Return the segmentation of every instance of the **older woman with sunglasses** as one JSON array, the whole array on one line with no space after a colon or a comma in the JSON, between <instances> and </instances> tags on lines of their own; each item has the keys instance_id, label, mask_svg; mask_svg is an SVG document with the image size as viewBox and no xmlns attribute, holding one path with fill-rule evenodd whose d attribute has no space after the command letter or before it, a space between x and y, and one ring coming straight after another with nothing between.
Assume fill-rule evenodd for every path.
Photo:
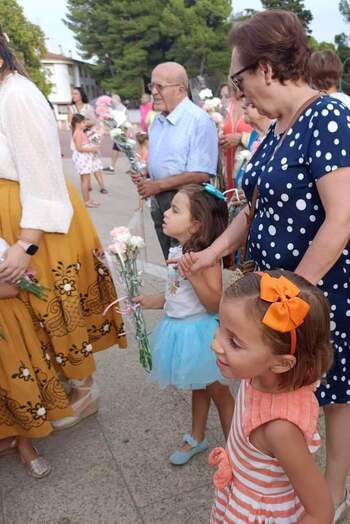
<instances>
[{"instance_id":1,"label":"older woman with sunglasses","mask_svg":"<svg viewBox=\"0 0 350 524\"><path fill-rule=\"evenodd\" d=\"M334 365L323 384L318 387L317 397L325 412L327 457L326 475L336 508L336 522L340 522L343 514L349 509L350 501L346 491L346 478L350 468L350 281L350 204L350 111L333 97L319 95L308 83L308 63L310 54L306 36L297 17L290 12L274 10L260 13L231 32L232 55L231 74L232 83L243 93L248 103L252 103L260 113L276 121L248 165L243 180L243 187L250 206L256 194L256 204L248 242L249 256L261 270L279 267L297 272L311 282L319 285L331 303L331 322L332 338L335 352ZM213 264L215 260L237 249L246 237L246 208L236 218L226 231L207 249L201 252L188 254L178 263L182 273L193 272Z\"/></svg>"}]
</instances>

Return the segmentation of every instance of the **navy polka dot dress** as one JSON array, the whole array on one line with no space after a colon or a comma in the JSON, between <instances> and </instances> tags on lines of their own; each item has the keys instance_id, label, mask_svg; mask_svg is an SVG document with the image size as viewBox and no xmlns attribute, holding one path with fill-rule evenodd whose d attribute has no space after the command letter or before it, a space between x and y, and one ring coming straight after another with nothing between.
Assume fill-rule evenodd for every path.
<instances>
[{"instance_id":1,"label":"navy polka dot dress","mask_svg":"<svg viewBox=\"0 0 350 524\"><path fill-rule=\"evenodd\" d=\"M325 95L313 102L302 114L287 134L281 147L275 152L276 146L280 138L274 134L274 124L270 129L262 145L248 164L242 185L248 199L251 203L255 183L258 184L259 196L249 241L249 258L256 260L260 270L271 269L279 267L293 271L299 263L325 219L325 213L317 189L317 180L326 175L332 176L332 171L342 167L350 167L350 111L339 100ZM331 328L333 344L335 349L335 364L327 376L326 384L319 387L317 394L321 405L350 402L350 241L336 263L320 282L319 285L331 303Z\"/></svg>"}]
</instances>

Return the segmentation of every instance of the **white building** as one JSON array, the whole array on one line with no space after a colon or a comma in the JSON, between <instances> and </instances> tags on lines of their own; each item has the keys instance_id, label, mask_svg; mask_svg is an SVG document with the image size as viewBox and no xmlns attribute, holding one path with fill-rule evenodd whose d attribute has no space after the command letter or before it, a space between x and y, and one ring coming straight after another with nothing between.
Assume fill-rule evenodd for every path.
<instances>
[{"instance_id":1,"label":"white building","mask_svg":"<svg viewBox=\"0 0 350 524\"><path fill-rule=\"evenodd\" d=\"M91 64L65 56L61 54L48 53L41 61L42 66L48 80L52 86L51 91L48 97L54 108L57 120L61 128L68 128L67 117L68 119L68 107L71 103L72 99L72 88L75 86L83 87L90 101L91 100L102 94L102 90L97 80L92 77L92 68Z\"/></svg>"}]
</instances>

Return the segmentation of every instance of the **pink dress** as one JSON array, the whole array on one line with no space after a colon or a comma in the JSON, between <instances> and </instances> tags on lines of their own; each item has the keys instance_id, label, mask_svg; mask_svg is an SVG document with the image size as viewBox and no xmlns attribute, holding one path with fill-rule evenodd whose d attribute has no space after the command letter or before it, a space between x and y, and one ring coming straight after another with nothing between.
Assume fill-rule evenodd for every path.
<instances>
[{"instance_id":1,"label":"pink dress","mask_svg":"<svg viewBox=\"0 0 350 524\"><path fill-rule=\"evenodd\" d=\"M141 129L144 133L148 131L148 126L146 121L148 113L153 110L153 106L152 102L148 102L148 103L140 105L140 125Z\"/></svg>"},{"instance_id":2,"label":"pink dress","mask_svg":"<svg viewBox=\"0 0 350 524\"><path fill-rule=\"evenodd\" d=\"M248 381L242 381L236 402L234 416L226 450L218 448L211 453L220 457L219 461L223 460L214 478L221 488L217 490L212 510L210 524L292 524L300 522L303 516L304 509L287 476L277 460L263 453L253 446L249 438L253 430L270 421L278 419L288 420L297 426L303 433L310 452L315 453L320 445L320 438L317 431L317 423L319 408L317 400L314 394L315 385L303 387L295 391L277 394L260 392L253 388Z\"/></svg>"},{"instance_id":3,"label":"pink dress","mask_svg":"<svg viewBox=\"0 0 350 524\"><path fill-rule=\"evenodd\" d=\"M100 159L95 153L87 152L85 153L77 151L75 145L73 138L71 142L72 157L77 174L81 175L90 174L94 173L103 169L102 161ZM82 143L83 147L91 145L87 136L84 132L82 138Z\"/></svg>"}]
</instances>

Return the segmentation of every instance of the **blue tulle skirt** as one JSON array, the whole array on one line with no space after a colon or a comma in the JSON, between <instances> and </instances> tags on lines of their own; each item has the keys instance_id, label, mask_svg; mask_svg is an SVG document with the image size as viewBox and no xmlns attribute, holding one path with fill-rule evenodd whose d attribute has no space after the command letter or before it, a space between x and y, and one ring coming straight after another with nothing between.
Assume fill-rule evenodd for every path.
<instances>
[{"instance_id":1,"label":"blue tulle skirt","mask_svg":"<svg viewBox=\"0 0 350 524\"><path fill-rule=\"evenodd\" d=\"M218 316L204 313L181 319L172 318L164 315L156 327L152 337L152 367L151 378L157 382L162 388L172 385L180 389L203 389L208 385L216 381L225 382L216 364L216 358L214 353L211 349L211 343L218 325Z\"/></svg>"}]
</instances>

